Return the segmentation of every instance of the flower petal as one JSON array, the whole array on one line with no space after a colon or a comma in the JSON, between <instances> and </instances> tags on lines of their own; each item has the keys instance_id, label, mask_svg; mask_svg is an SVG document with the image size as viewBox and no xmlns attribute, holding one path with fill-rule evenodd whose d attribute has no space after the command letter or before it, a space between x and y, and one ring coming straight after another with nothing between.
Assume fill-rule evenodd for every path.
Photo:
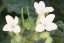
<instances>
[{"instance_id":1,"label":"flower petal","mask_svg":"<svg viewBox=\"0 0 64 43\"><path fill-rule=\"evenodd\" d=\"M39 16L39 14L42 15L43 13L41 11L37 10L35 10Z\"/></svg>"},{"instance_id":2,"label":"flower petal","mask_svg":"<svg viewBox=\"0 0 64 43\"><path fill-rule=\"evenodd\" d=\"M42 5L40 1L40 5L41 4L40 6L36 1L34 4L34 8L37 10L34 10L38 13L36 14L42 14L42 10L43 12L41 5ZM43 7L43 9L44 9L44 8Z\"/></svg>"},{"instance_id":3,"label":"flower petal","mask_svg":"<svg viewBox=\"0 0 64 43\"><path fill-rule=\"evenodd\" d=\"M40 32L44 31L45 30L42 24L38 24L35 29L35 31Z\"/></svg>"},{"instance_id":4,"label":"flower petal","mask_svg":"<svg viewBox=\"0 0 64 43\"><path fill-rule=\"evenodd\" d=\"M39 2L39 7L42 9L46 8L45 7L45 3L42 1Z\"/></svg>"},{"instance_id":5,"label":"flower petal","mask_svg":"<svg viewBox=\"0 0 64 43\"><path fill-rule=\"evenodd\" d=\"M54 20L55 16L54 14L50 14L46 16L45 21L46 24L50 23Z\"/></svg>"},{"instance_id":6,"label":"flower petal","mask_svg":"<svg viewBox=\"0 0 64 43\"><path fill-rule=\"evenodd\" d=\"M45 15L42 15L40 18L40 21L43 25L45 22Z\"/></svg>"},{"instance_id":7,"label":"flower petal","mask_svg":"<svg viewBox=\"0 0 64 43\"><path fill-rule=\"evenodd\" d=\"M12 32L12 29L10 25L8 24L7 24L3 27L3 31L8 31Z\"/></svg>"},{"instance_id":8,"label":"flower petal","mask_svg":"<svg viewBox=\"0 0 64 43\"><path fill-rule=\"evenodd\" d=\"M14 27L13 30L14 33L20 33L20 26L18 25Z\"/></svg>"},{"instance_id":9,"label":"flower petal","mask_svg":"<svg viewBox=\"0 0 64 43\"><path fill-rule=\"evenodd\" d=\"M46 7L44 10L44 12L51 12L55 10L51 7Z\"/></svg>"},{"instance_id":10,"label":"flower petal","mask_svg":"<svg viewBox=\"0 0 64 43\"><path fill-rule=\"evenodd\" d=\"M5 17L7 24L13 24L14 22L13 18L9 15L8 15Z\"/></svg>"},{"instance_id":11,"label":"flower petal","mask_svg":"<svg viewBox=\"0 0 64 43\"><path fill-rule=\"evenodd\" d=\"M18 18L19 17L15 16L14 23L14 25L17 25L18 23Z\"/></svg>"},{"instance_id":12,"label":"flower petal","mask_svg":"<svg viewBox=\"0 0 64 43\"><path fill-rule=\"evenodd\" d=\"M57 29L57 25L54 23L50 23L50 24L46 26L46 30L50 31L53 30Z\"/></svg>"},{"instance_id":13,"label":"flower petal","mask_svg":"<svg viewBox=\"0 0 64 43\"><path fill-rule=\"evenodd\" d=\"M34 8L37 10L39 10L39 5L36 1L34 4Z\"/></svg>"}]
</instances>

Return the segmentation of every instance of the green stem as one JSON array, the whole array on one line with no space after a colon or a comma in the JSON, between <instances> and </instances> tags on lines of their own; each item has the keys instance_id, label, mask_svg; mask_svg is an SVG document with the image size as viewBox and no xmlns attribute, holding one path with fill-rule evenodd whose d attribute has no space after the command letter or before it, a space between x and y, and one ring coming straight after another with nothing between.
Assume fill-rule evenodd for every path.
<instances>
[{"instance_id":1,"label":"green stem","mask_svg":"<svg viewBox=\"0 0 64 43\"><path fill-rule=\"evenodd\" d=\"M21 20L23 27L24 25L24 20L23 11L23 7L21 10L21 16L22 22Z\"/></svg>"},{"instance_id":2,"label":"green stem","mask_svg":"<svg viewBox=\"0 0 64 43\"><path fill-rule=\"evenodd\" d=\"M29 19L29 15L30 15L28 7L27 6L28 17Z\"/></svg>"},{"instance_id":3,"label":"green stem","mask_svg":"<svg viewBox=\"0 0 64 43\"><path fill-rule=\"evenodd\" d=\"M38 16L36 21L36 25L40 23L40 17Z\"/></svg>"}]
</instances>

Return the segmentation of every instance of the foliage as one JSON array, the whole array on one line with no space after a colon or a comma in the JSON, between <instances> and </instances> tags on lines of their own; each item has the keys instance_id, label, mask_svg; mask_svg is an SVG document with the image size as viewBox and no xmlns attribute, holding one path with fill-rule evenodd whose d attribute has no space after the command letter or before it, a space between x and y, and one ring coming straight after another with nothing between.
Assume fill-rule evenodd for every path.
<instances>
[{"instance_id":1,"label":"foliage","mask_svg":"<svg viewBox=\"0 0 64 43\"><path fill-rule=\"evenodd\" d=\"M26 9L27 5L30 10L30 13L33 14L34 14L34 10L33 6L34 0L3 0L6 5L6 7L8 11L8 12L12 13L10 12L16 12L14 13L20 14L21 9L23 6L24 10L24 13L27 14L27 11L26 13L27 10Z\"/></svg>"},{"instance_id":2,"label":"foliage","mask_svg":"<svg viewBox=\"0 0 64 43\"><path fill-rule=\"evenodd\" d=\"M41 39L42 38L42 35L43 33L40 33L40 36L38 35L39 33L35 32L35 33L33 33L34 31L31 30L34 30L35 24L34 23L35 18L33 18L31 16L25 19L24 19L24 23L25 23L23 26L23 27L21 27L22 29L21 31L22 31L21 33L21 36L18 37L18 36L15 36L14 39L12 38L12 40L10 41L10 39L9 38L11 37L8 32L4 32L2 31L2 28L4 26L5 22L3 18L2 15L5 15L5 13L4 14L1 13L6 11L6 8L8 12L6 13L6 16L7 14L11 14L12 12L15 12L15 14L21 14L22 15L21 13L22 13L21 11L21 8L24 8L24 12L23 13L28 15L28 13L27 13L27 5L30 13L30 15L33 15L34 17L35 12L33 7L33 4L35 1L38 1L39 2L40 0L2 0L0 1L1 3L0 3L0 19L1 21L0 22L1 25L0 25L0 43L11 43L11 42L16 43L16 41L19 41L18 38L20 38L21 37L22 39L19 39L23 41L18 42L17 43L21 43L22 42L22 43L28 43L28 41L30 41L30 43L45 43L44 41L45 41L45 39ZM58 25L58 29L56 31L51 31L51 32L49 32L51 36L49 37L51 39L50 37L52 37L53 40L53 43L64 43L63 39L64 40L64 23L63 22L64 22L64 0L43 0L46 3L47 6L50 6L50 5L54 7L55 11L53 13L55 13L56 17L54 21L56 22L57 25ZM49 35L48 33L44 34L45 36L47 34ZM19 17L21 21L22 19ZM50 41L48 40L46 41L46 43L47 43L47 41ZM20 23L21 26L22 26L21 24L23 23ZM59 20L62 20L62 21L59 21ZM19 15L19 16L21 16ZM30 38L30 37L32 37ZM5 11L4 11L5 10ZM20 13L21 12L21 13ZM12 15L13 16L13 15ZM58 22L57 22L58 21ZM62 21L63 21L63 22ZM3 24L2 23L3 23ZM22 30L23 30L23 31ZM31 33L32 33L32 34ZM46 36L47 37L47 36ZM16 38L17 37L17 38ZM39 39L39 40L38 40ZM52 41L52 40L51 41ZM31 42L32 41L32 42Z\"/></svg>"}]
</instances>

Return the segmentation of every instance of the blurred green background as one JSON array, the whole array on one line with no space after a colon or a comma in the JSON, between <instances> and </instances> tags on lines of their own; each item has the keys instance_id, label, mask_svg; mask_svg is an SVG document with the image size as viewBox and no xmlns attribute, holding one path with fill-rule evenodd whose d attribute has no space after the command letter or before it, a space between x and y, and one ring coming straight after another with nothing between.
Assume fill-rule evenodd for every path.
<instances>
[{"instance_id":1,"label":"blurred green background","mask_svg":"<svg viewBox=\"0 0 64 43\"><path fill-rule=\"evenodd\" d=\"M64 0L0 0L0 43L4 43L5 42L5 43L9 43L9 42L7 42L7 40L9 37L8 35L7 32L4 32L2 30L3 27L6 24L5 17L6 15L10 15L14 17L17 16L20 18L21 8L24 8L24 17L25 17L25 20L27 18L27 9L26 9L28 5L29 10L30 14L32 17L35 17L36 16L35 9L34 9L34 2L44 1L45 2L46 6L50 7L49 6L52 6L54 8L54 11L52 13L55 14L56 17L55 17L54 22L56 23L56 22L58 22L58 21L63 21L64 22ZM62 28L58 30L59 33L55 33L54 35L51 36L53 37L54 41L53 43L64 43L63 39L64 40L64 28ZM5 41L3 42L3 41Z\"/></svg>"}]
</instances>

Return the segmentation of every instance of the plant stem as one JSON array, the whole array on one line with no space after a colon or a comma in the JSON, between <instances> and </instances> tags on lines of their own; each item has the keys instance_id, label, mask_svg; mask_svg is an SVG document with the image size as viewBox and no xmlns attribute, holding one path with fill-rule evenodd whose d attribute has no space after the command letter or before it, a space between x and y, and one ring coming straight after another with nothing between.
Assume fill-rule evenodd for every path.
<instances>
[{"instance_id":1,"label":"plant stem","mask_svg":"<svg viewBox=\"0 0 64 43\"><path fill-rule=\"evenodd\" d=\"M28 7L27 6L28 17L29 19L29 15L30 15Z\"/></svg>"},{"instance_id":2,"label":"plant stem","mask_svg":"<svg viewBox=\"0 0 64 43\"><path fill-rule=\"evenodd\" d=\"M21 20L23 27L24 25L24 20L23 11L23 7L21 10L21 16L22 22Z\"/></svg>"}]
</instances>

